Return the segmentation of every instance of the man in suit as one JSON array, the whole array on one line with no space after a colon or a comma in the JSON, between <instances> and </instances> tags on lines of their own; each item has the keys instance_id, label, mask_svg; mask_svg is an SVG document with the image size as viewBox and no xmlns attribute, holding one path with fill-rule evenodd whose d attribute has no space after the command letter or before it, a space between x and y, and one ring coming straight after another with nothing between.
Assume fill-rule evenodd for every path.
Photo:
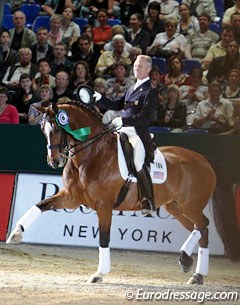
<instances>
[{"instance_id":1,"label":"man in suit","mask_svg":"<svg viewBox=\"0 0 240 305\"><path fill-rule=\"evenodd\" d=\"M133 148L133 155L134 163L137 173L137 177L141 192L143 210L143 214L149 214L155 209L154 200L153 187L148 168L154 157L154 145L151 139L148 128L158 103L158 93L156 88L152 88L149 74L152 67L152 61L151 57L144 55L139 55L134 63L133 70L137 80L135 84L130 85L124 96L116 100L112 101L102 98L98 103L107 109L122 110L118 112L119 116L114 118L111 123L116 127L118 131L126 133ZM141 141L136 141L139 137Z\"/></svg>"}]
</instances>

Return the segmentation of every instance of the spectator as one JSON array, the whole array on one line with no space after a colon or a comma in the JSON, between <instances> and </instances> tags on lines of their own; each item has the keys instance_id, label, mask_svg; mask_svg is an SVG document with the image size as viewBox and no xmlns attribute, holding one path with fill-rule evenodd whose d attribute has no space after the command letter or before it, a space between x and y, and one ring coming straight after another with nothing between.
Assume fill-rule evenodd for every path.
<instances>
[{"instance_id":1,"label":"spectator","mask_svg":"<svg viewBox=\"0 0 240 305\"><path fill-rule=\"evenodd\" d=\"M19 124L19 117L18 112L15 106L8 104L9 97L9 93L8 89L4 87L0 87L0 124Z\"/></svg>"},{"instance_id":2,"label":"spectator","mask_svg":"<svg viewBox=\"0 0 240 305\"><path fill-rule=\"evenodd\" d=\"M67 47L63 42L60 42L56 43L53 49L53 60L51 66L51 75L55 76L57 72L57 71L64 70L69 74L70 74L73 68L73 63L66 57L67 53Z\"/></svg>"},{"instance_id":3,"label":"spectator","mask_svg":"<svg viewBox=\"0 0 240 305\"><path fill-rule=\"evenodd\" d=\"M88 64L84 61L79 61L74 64L73 72L70 78L69 84L68 88L73 91L80 85L83 84L90 85L88 86L93 87L93 83L91 80L91 76L89 70Z\"/></svg>"},{"instance_id":4,"label":"spectator","mask_svg":"<svg viewBox=\"0 0 240 305\"><path fill-rule=\"evenodd\" d=\"M222 91L221 84L216 81L209 84L209 98L200 102L197 106L195 114L194 113L193 127L207 129L211 133L215 133L219 134L230 130L233 128L234 122L233 110L233 106L231 102L221 97Z\"/></svg>"},{"instance_id":5,"label":"spectator","mask_svg":"<svg viewBox=\"0 0 240 305\"><path fill-rule=\"evenodd\" d=\"M38 71L38 67L35 65L31 63L32 53L30 49L28 48L21 48L19 51L19 62L10 66L7 70L2 81L3 84L10 90L15 90L18 86L20 77L23 73L28 74L29 74L32 80Z\"/></svg>"},{"instance_id":6,"label":"spectator","mask_svg":"<svg viewBox=\"0 0 240 305\"><path fill-rule=\"evenodd\" d=\"M238 43L239 45L240 43L240 12L236 12L232 14L231 19L231 24L233 31L234 38Z\"/></svg>"},{"instance_id":7,"label":"spectator","mask_svg":"<svg viewBox=\"0 0 240 305\"><path fill-rule=\"evenodd\" d=\"M233 14L236 13L240 13L240 0L235 0L235 4L231 7L227 9L224 13L222 21L223 25L230 25L232 24L231 19Z\"/></svg>"},{"instance_id":8,"label":"spectator","mask_svg":"<svg viewBox=\"0 0 240 305\"><path fill-rule=\"evenodd\" d=\"M210 16L205 13L201 13L198 18L199 22L200 30L190 35L187 40L187 44L186 48L185 55L187 59L198 59L200 62L206 56L207 52L212 45L217 43L219 39L219 35L214 32L210 30L209 29L209 25L211 21Z\"/></svg>"},{"instance_id":9,"label":"spectator","mask_svg":"<svg viewBox=\"0 0 240 305\"><path fill-rule=\"evenodd\" d=\"M32 125L36 125L39 124L43 115L43 113L37 110L37 107L48 107L52 104L51 103L53 96L52 88L49 85L45 84L46 85L41 85L39 89L38 90L38 97L40 101L35 103L31 104L28 112L28 124Z\"/></svg>"},{"instance_id":10,"label":"spectator","mask_svg":"<svg viewBox=\"0 0 240 305\"><path fill-rule=\"evenodd\" d=\"M103 97L106 96L107 88L107 83L105 79L100 77L97 77L94 81L93 90L101 94ZM100 114L104 114L106 112L106 108L105 110L104 105L101 105L101 101L99 101L95 107L95 108Z\"/></svg>"},{"instance_id":11,"label":"spectator","mask_svg":"<svg viewBox=\"0 0 240 305\"><path fill-rule=\"evenodd\" d=\"M53 102L57 103L59 99L63 97L67 97L71 99L73 98L73 92L68 88L69 82L69 74L65 71L58 71L56 74L56 85L53 89Z\"/></svg>"},{"instance_id":12,"label":"spectator","mask_svg":"<svg viewBox=\"0 0 240 305\"><path fill-rule=\"evenodd\" d=\"M62 25L62 16L60 15L54 14L56 15L52 15L50 19L50 30L48 36L48 44L52 46L53 48L55 45L55 44L62 41L63 33L61 29Z\"/></svg>"},{"instance_id":13,"label":"spectator","mask_svg":"<svg viewBox=\"0 0 240 305\"><path fill-rule=\"evenodd\" d=\"M130 51L129 52L129 56L131 63L130 67L129 65L129 70L131 70L127 73L129 74L129 79L130 79L134 81L135 81L135 76L133 70L133 65L138 55L142 55L142 52L141 48L137 47L132 47Z\"/></svg>"},{"instance_id":14,"label":"spectator","mask_svg":"<svg viewBox=\"0 0 240 305\"><path fill-rule=\"evenodd\" d=\"M20 76L19 83L19 87L12 97L12 102L15 104L19 114L20 123L25 124L29 123L28 122L28 111L31 104L36 102L37 100L37 96L32 86L32 80L29 74L24 73Z\"/></svg>"},{"instance_id":15,"label":"spectator","mask_svg":"<svg viewBox=\"0 0 240 305\"><path fill-rule=\"evenodd\" d=\"M106 96L112 100L123 96L126 92L128 87L133 81L130 80L127 76L127 70L126 66L122 63L118 63L115 65L114 72L114 77L107 80L107 87Z\"/></svg>"},{"instance_id":16,"label":"spectator","mask_svg":"<svg viewBox=\"0 0 240 305\"><path fill-rule=\"evenodd\" d=\"M146 54L146 50L150 43L150 36L148 32L142 29L142 23L143 19L142 15L138 13L135 13L130 16L129 24L130 28L128 31L128 34L130 38L130 40L129 41L132 46L137 46L141 48L142 52L142 54Z\"/></svg>"},{"instance_id":17,"label":"spectator","mask_svg":"<svg viewBox=\"0 0 240 305\"><path fill-rule=\"evenodd\" d=\"M191 81L192 81L191 85L184 85L180 87L180 95L181 101L185 103L187 108L187 118L186 118L188 127L189 126L191 126L193 122L193 117L196 110L196 108L199 102L208 98L209 96L208 91L208 87L202 84L202 70L198 68L194 68L191 72Z\"/></svg>"},{"instance_id":18,"label":"spectator","mask_svg":"<svg viewBox=\"0 0 240 305\"><path fill-rule=\"evenodd\" d=\"M229 71L234 68L240 68L240 60L239 47L238 43L234 40L232 40L228 45L226 53L226 54L227 55L214 58L211 63L207 74L207 79L209 83L213 81L213 80L217 80L223 84L226 82L226 77Z\"/></svg>"},{"instance_id":19,"label":"spectator","mask_svg":"<svg viewBox=\"0 0 240 305\"><path fill-rule=\"evenodd\" d=\"M98 77L102 77L107 78L113 77L113 69L115 64L120 62L123 63L129 67L131 65L131 61L129 57L129 52L128 54L125 50L124 52L125 41L126 43L125 38L121 35L115 35L112 40L113 42L113 46L114 50L112 51L104 51L100 56L97 63L96 67L95 72Z\"/></svg>"},{"instance_id":20,"label":"spectator","mask_svg":"<svg viewBox=\"0 0 240 305\"><path fill-rule=\"evenodd\" d=\"M157 34L152 44L148 49L147 47L147 53L152 56L167 58L171 57L171 56L179 54L181 56L185 49L186 43L186 38L182 35L176 32L178 23L177 19L169 18L166 22L165 28L165 32Z\"/></svg>"},{"instance_id":21,"label":"spectator","mask_svg":"<svg viewBox=\"0 0 240 305\"><path fill-rule=\"evenodd\" d=\"M41 9L46 13L51 16L55 15L56 14L62 14L64 8L67 3L67 0L47 0L42 6L41 4Z\"/></svg>"},{"instance_id":22,"label":"spectator","mask_svg":"<svg viewBox=\"0 0 240 305\"><path fill-rule=\"evenodd\" d=\"M108 51L113 50L112 39L115 35L120 34L126 39L125 48L123 49L127 52L128 52L132 49L132 45L128 42L132 40L131 39L128 34L127 32L128 31L124 29L122 25L115 25L111 27L111 41L110 41L104 45L104 51Z\"/></svg>"},{"instance_id":23,"label":"spectator","mask_svg":"<svg viewBox=\"0 0 240 305\"><path fill-rule=\"evenodd\" d=\"M179 22L177 28L177 32L185 36L186 37L195 32L199 31L199 22L196 16L192 16L190 10L189 6L185 3L182 3L179 7L179 11L180 17Z\"/></svg>"},{"instance_id":24,"label":"spectator","mask_svg":"<svg viewBox=\"0 0 240 305\"><path fill-rule=\"evenodd\" d=\"M172 132L182 132L186 125L186 105L180 101L180 93L179 88L175 85L170 85L167 90L167 100L159 104L159 106L157 110L157 116L156 114L155 120L152 125L163 127L169 127L173 129Z\"/></svg>"},{"instance_id":25,"label":"spectator","mask_svg":"<svg viewBox=\"0 0 240 305\"><path fill-rule=\"evenodd\" d=\"M153 66L149 76L150 76L152 87L153 87L157 88L158 92L159 100L160 103L165 100L166 100L167 96L167 86L164 85L161 80L161 72L158 66Z\"/></svg>"},{"instance_id":26,"label":"spectator","mask_svg":"<svg viewBox=\"0 0 240 305\"><path fill-rule=\"evenodd\" d=\"M18 62L18 53L14 50L10 48L10 34L8 30L2 30L0 34L0 83L1 83L5 73L6 73L8 67Z\"/></svg>"},{"instance_id":27,"label":"spectator","mask_svg":"<svg viewBox=\"0 0 240 305\"><path fill-rule=\"evenodd\" d=\"M104 9L106 10L108 15L110 16L115 14L116 17L119 13L119 11L117 7L114 7L114 1L112 0L83 0L83 5L88 8L89 8L89 10L95 17L100 9ZM114 10L115 8L115 12Z\"/></svg>"},{"instance_id":28,"label":"spectator","mask_svg":"<svg viewBox=\"0 0 240 305\"><path fill-rule=\"evenodd\" d=\"M150 2L147 8L147 17L144 19L142 28L149 33L150 37L150 45L152 44L155 38L156 34L160 33L165 31L165 28L164 21L159 18L159 16L161 12L160 3L156 1L151 1L153 2Z\"/></svg>"},{"instance_id":29,"label":"spectator","mask_svg":"<svg viewBox=\"0 0 240 305\"><path fill-rule=\"evenodd\" d=\"M43 85L46 84L53 88L54 86L55 88L55 77L51 75L50 76L51 68L51 64L48 58L41 58L38 62L38 68L39 72L35 75L35 77L33 81L33 86L36 91Z\"/></svg>"},{"instance_id":30,"label":"spectator","mask_svg":"<svg viewBox=\"0 0 240 305\"><path fill-rule=\"evenodd\" d=\"M143 15L143 11L142 7L141 2L140 0L121 0L120 3L120 10L121 8L120 17L121 21L124 26L128 27L129 25L129 20L131 15L135 13L139 13Z\"/></svg>"},{"instance_id":31,"label":"spectator","mask_svg":"<svg viewBox=\"0 0 240 305\"><path fill-rule=\"evenodd\" d=\"M229 42L233 40L233 31L231 27L230 26L226 26L222 28L220 38L221 36L221 40L215 44L211 46L207 52L206 56L203 58L202 62L202 66L203 70L208 70L209 66L213 59L217 57L226 55L226 52Z\"/></svg>"},{"instance_id":32,"label":"spectator","mask_svg":"<svg viewBox=\"0 0 240 305\"><path fill-rule=\"evenodd\" d=\"M31 30L26 27L25 26L26 18L25 14L21 11L17 11L13 14L13 18L14 28L10 29L11 44L11 48L17 51L21 48L29 48L37 42L35 33Z\"/></svg>"},{"instance_id":33,"label":"spectator","mask_svg":"<svg viewBox=\"0 0 240 305\"><path fill-rule=\"evenodd\" d=\"M48 32L47 28L43 27L39 27L36 34L37 43L33 45L32 45L31 49L32 53L32 63L37 64L40 59L43 58L47 58L50 60L52 59L53 55L52 56L53 48L48 42Z\"/></svg>"},{"instance_id":34,"label":"spectator","mask_svg":"<svg viewBox=\"0 0 240 305\"><path fill-rule=\"evenodd\" d=\"M73 10L71 6L65 6L62 16L62 24L61 28L63 33L62 38L62 40L67 46L68 51L71 53L72 46L75 41L80 37L80 29L78 25L74 22L73 21Z\"/></svg>"},{"instance_id":35,"label":"spectator","mask_svg":"<svg viewBox=\"0 0 240 305\"><path fill-rule=\"evenodd\" d=\"M198 17L203 13L207 13L210 17L210 19L213 23L214 22L217 14L216 13L216 9L214 4L214 0L183 0L182 3L186 3L190 7L191 15ZM221 17L220 15L219 17Z\"/></svg>"},{"instance_id":36,"label":"spectator","mask_svg":"<svg viewBox=\"0 0 240 305\"><path fill-rule=\"evenodd\" d=\"M237 101L233 103L234 113L234 121L233 128L232 128L228 131L220 134L225 135L240 135L240 101Z\"/></svg>"},{"instance_id":37,"label":"spectator","mask_svg":"<svg viewBox=\"0 0 240 305\"><path fill-rule=\"evenodd\" d=\"M76 62L80 60L84 61L88 64L90 72L92 79L94 79L94 71L98 60L98 56L94 53L91 47L91 39L85 34L84 34L80 36L77 42L73 45L72 50L72 57L70 58L72 62Z\"/></svg>"},{"instance_id":38,"label":"spectator","mask_svg":"<svg viewBox=\"0 0 240 305\"><path fill-rule=\"evenodd\" d=\"M160 20L164 21L165 22L170 18L178 19L179 17L179 3L178 1L170 0L162 0L160 3L160 5L161 11L159 16ZM148 10L148 7L145 9ZM150 0L149 5L151 2Z\"/></svg>"},{"instance_id":39,"label":"spectator","mask_svg":"<svg viewBox=\"0 0 240 305\"><path fill-rule=\"evenodd\" d=\"M168 62L168 71L170 71L166 74L161 75L161 82L167 86L174 84L178 86L179 87L183 85L191 85L191 77L190 77L186 74L183 71L183 64L182 60L178 55L177 57L176 55L169 58L167 64Z\"/></svg>"},{"instance_id":40,"label":"spectator","mask_svg":"<svg viewBox=\"0 0 240 305\"><path fill-rule=\"evenodd\" d=\"M223 89L223 93L222 96L232 102L240 101L240 69L235 69L235 68L230 70L227 76L227 82Z\"/></svg>"}]
</instances>

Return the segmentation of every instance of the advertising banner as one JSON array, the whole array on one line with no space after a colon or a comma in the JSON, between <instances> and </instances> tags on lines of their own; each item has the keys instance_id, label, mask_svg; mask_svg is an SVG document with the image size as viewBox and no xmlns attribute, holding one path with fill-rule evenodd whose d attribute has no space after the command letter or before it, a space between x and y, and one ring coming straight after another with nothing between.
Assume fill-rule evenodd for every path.
<instances>
[{"instance_id":1,"label":"advertising banner","mask_svg":"<svg viewBox=\"0 0 240 305\"><path fill-rule=\"evenodd\" d=\"M187 238L189 233L182 225L162 208L161 208L150 217L142 216L141 211L135 212L125 212L113 211L111 234L110 246L111 248L172 252L179 252L182 245ZM98 247L99 232L96 212L83 206L81 206L75 210L66 210L50 211L42 213L39 217L24 234L23 242L31 243L78 246ZM15 227L17 220L26 213L31 206L36 204L40 201L57 193L62 186L62 178L58 175L28 174L23 173L18 175L16 190L13 207L11 230ZM210 208L210 203L205 210L206 215L210 221L209 229L210 235L209 242L210 254L224 255L223 245L217 234Z\"/></svg>"}]
</instances>

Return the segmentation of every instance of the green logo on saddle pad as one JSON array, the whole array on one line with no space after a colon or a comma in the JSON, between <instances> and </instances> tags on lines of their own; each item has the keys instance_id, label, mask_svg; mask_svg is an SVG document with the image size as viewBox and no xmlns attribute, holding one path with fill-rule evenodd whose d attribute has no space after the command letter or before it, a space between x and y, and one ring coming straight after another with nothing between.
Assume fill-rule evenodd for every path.
<instances>
[{"instance_id":1,"label":"green logo on saddle pad","mask_svg":"<svg viewBox=\"0 0 240 305\"><path fill-rule=\"evenodd\" d=\"M55 117L57 125L63 129L68 133L73 136L76 140L83 141L87 140L89 134L91 133L90 128L91 127L79 128L81 129L72 130L70 126L69 125L69 118L67 112L63 110L59 110Z\"/></svg>"}]
</instances>

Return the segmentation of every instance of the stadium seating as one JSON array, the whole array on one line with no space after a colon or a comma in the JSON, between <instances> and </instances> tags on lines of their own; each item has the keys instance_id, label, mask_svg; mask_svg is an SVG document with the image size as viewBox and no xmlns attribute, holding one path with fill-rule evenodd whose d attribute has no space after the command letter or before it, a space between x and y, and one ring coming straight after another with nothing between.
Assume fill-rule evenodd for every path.
<instances>
[{"instance_id":1,"label":"stadium seating","mask_svg":"<svg viewBox=\"0 0 240 305\"><path fill-rule=\"evenodd\" d=\"M159 67L161 74L165 74L168 73L168 69L166 59L162 58L154 57L152 59L153 65L155 65Z\"/></svg>"},{"instance_id":2,"label":"stadium seating","mask_svg":"<svg viewBox=\"0 0 240 305\"><path fill-rule=\"evenodd\" d=\"M201 68L201 64L198 60L192 59L184 59L182 60L183 64L183 72L190 75L193 68Z\"/></svg>"},{"instance_id":3,"label":"stadium seating","mask_svg":"<svg viewBox=\"0 0 240 305\"><path fill-rule=\"evenodd\" d=\"M37 17L40 11L40 5L36 4L22 4L20 10L23 11L26 16L26 24L25 24L28 28L32 28L35 18Z\"/></svg>"},{"instance_id":4,"label":"stadium seating","mask_svg":"<svg viewBox=\"0 0 240 305\"><path fill-rule=\"evenodd\" d=\"M121 20L119 19L108 19L108 25L112 26L116 25L120 25L121 24Z\"/></svg>"},{"instance_id":5,"label":"stadium seating","mask_svg":"<svg viewBox=\"0 0 240 305\"><path fill-rule=\"evenodd\" d=\"M7 14L5 15L4 15L2 23L2 28L4 29L11 30L9 29L14 28L13 17L13 15L11 14Z\"/></svg>"},{"instance_id":6,"label":"stadium seating","mask_svg":"<svg viewBox=\"0 0 240 305\"><path fill-rule=\"evenodd\" d=\"M38 28L41 27L46 27L49 31L50 29L50 16L37 16L34 21L33 23L33 27L32 28L35 33L36 33Z\"/></svg>"}]
</instances>

